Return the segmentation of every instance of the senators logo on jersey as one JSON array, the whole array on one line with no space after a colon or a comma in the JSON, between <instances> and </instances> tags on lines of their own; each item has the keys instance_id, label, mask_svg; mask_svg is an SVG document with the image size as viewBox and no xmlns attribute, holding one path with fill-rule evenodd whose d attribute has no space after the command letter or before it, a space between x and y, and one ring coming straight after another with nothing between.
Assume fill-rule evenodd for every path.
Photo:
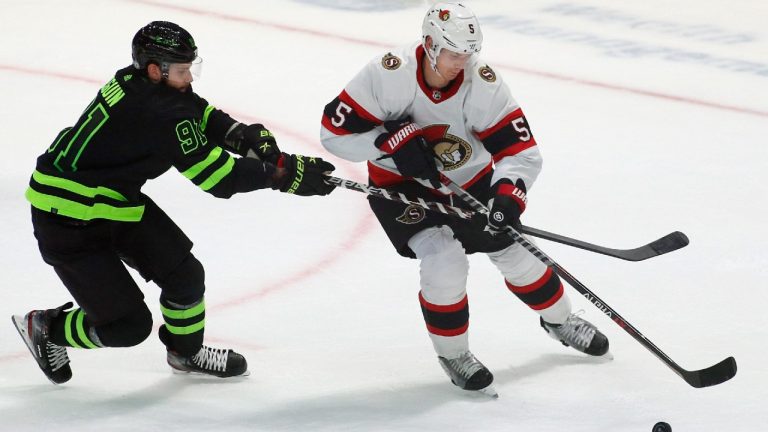
<instances>
[{"instance_id":1,"label":"senators logo on jersey","mask_svg":"<svg viewBox=\"0 0 768 432\"><path fill-rule=\"evenodd\" d=\"M456 169L464 165L470 158L472 154L472 146L466 141L457 136L448 133L449 125L434 125L422 129L424 137L432 147L435 154L443 166L443 170L448 171Z\"/></svg>"},{"instance_id":2,"label":"senators logo on jersey","mask_svg":"<svg viewBox=\"0 0 768 432\"><path fill-rule=\"evenodd\" d=\"M478 69L478 73L482 79L488 82L495 82L496 80L496 75L494 71L487 65L484 66Z\"/></svg>"},{"instance_id":3,"label":"senators logo on jersey","mask_svg":"<svg viewBox=\"0 0 768 432\"><path fill-rule=\"evenodd\" d=\"M402 214L398 217L396 219L398 222L409 225L418 223L424 219L426 215L424 208L416 205L409 205Z\"/></svg>"},{"instance_id":4,"label":"senators logo on jersey","mask_svg":"<svg viewBox=\"0 0 768 432\"><path fill-rule=\"evenodd\" d=\"M382 66L387 70L395 70L399 68L402 63L401 59L391 53L387 53L382 59Z\"/></svg>"}]
</instances>

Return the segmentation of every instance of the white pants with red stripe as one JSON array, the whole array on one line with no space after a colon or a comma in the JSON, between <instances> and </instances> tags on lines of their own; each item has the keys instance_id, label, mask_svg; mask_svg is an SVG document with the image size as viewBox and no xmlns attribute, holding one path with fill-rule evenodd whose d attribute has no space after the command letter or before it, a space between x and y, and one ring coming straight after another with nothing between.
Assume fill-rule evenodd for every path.
<instances>
[{"instance_id":1,"label":"white pants with red stripe","mask_svg":"<svg viewBox=\"0 0 768 432\"><path fill-rule=\"evenodd\" d=\"M466 301L466 288L469 263L461 243L453 238L453 231L448 227L442 226L425 229L412 237L408 244L420 261L420 299L427 323L428 332L437 354L447 358L453 358L468 350L468 338L467 325L461 325L461 307ZM510 290L520 297L547 322L554 323L563 323L571 311L570 301L560 286L558 291L547 266L518 244L514 244L504 250L488 254L491 261L499 270L504 277ZM528 300L536 297L537 291L549 291L541 302Z\"/></svg>"}]
</instances>

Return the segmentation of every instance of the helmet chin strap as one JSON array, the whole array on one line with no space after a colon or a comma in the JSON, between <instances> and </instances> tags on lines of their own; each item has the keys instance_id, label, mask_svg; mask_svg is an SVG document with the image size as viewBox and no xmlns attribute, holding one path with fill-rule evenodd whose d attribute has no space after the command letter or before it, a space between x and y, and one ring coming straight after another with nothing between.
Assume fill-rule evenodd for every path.
<instances>
[{"instance_id":1,"label":"helmet chin strap","mask_svg":"<svg viewBox=\"0 0 768 432\"><path fill-rule=\"evenodd\" d=\"M164 61L160 63L160 65L161 75L163 80L167 80L169 76L169 74L170 64Z\"/></svg>"},{"instance_id":2,"label":"helmet chin strap","mask_svg":"<svg viewBox=\"0 0 768 432\"><path fill-rule=\"evenodd\" d=\"M437 56L438 58L439 53L435 54L433 58L432 53L432 49L427 47L424 43L425 52L430 63L431 69L441 78L446 79L439 71L437 65Z\"/></svg>"}]
</instances>

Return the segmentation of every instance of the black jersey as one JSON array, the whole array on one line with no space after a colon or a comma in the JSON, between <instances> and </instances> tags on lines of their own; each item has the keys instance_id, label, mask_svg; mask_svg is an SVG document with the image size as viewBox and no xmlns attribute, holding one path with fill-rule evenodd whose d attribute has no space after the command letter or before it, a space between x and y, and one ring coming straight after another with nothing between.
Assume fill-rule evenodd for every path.
<instances>
[{"instance_id":1,"label":"black jersey","mask_svg":"<svg viewBox=\"0 0 768 432\"><path fill-rule=\"evenodd\" d=\"M227 198L236 193L267 187L275 167L250 158L234 158L224 148L224 135L235 122L228 114L210 105L189 88L185 93L163 84L154 83L131 66L121 70L102 88L74 125L61 131L48 149L38 159L26 196L30 203L38 209L82 220L107 219L130 222L141 220L144 207L141 189L146 181L157 177L173 167L199 187L217 197Z\"/></svg>"}]
</instances>

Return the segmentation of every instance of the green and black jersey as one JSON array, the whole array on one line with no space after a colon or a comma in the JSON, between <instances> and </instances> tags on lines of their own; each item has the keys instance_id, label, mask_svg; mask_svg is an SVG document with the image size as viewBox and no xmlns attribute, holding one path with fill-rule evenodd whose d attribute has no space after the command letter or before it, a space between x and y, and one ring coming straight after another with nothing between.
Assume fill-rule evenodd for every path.
<instances>
[{"instance_id":1,"label":"green and black jersey","mask_svg":"<svg viewBox=\"0 0 768 432\"><path fill-rule=\"evenodd\" d=\"M141 188L146 181L157 177L173 167L199 187L217 197L227 198L236 193L267 187L274 168L255 159L232 157L223 147L225 134L235 122L230 116L210 105L190 88L184 93L163 84L153 83L131 66L121 70L102 88L74 125L61 131L48 149L38 159L26 196L32 206L45 211L81 220L104 219L132 222L141 220L144 208Z\"/></svg>"}]
</instances>

